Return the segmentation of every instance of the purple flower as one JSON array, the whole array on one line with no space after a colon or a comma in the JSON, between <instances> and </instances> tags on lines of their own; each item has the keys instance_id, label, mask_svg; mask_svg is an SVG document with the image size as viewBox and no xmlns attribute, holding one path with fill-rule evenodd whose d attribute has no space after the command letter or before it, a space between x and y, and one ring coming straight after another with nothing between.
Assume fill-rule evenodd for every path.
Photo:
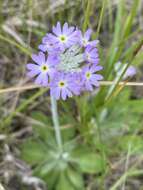
<instances>
[{"instance_id":1,"label":"purple flower","mask_svg":"<svg viewBox=\"0 0 143 190\"><path fill-rule=\"evenodd\" d=\"M74 29L76 28L74 27L68 27L68 25L66 22L63 26L63 29L61 26L60 21L59 23L58 21L56 26L53 26L53 34L49 33L47 35L48 40L49 38L50 43L54 45L55 46L59 46L62 50L66 50L64 49L67 48L71 46L76 43L77 43L78 39L78 31Z\"/></svg>"},{"instance_id":2,"label":"purple flower","mask_svg":"<svg viewBox=\"0 0 143 190\"><path fill-rule=\"evenodd\" d=\"M67 97L72 97L74 93L74 95L79 95L80 93L79 88L74 80L75 79L71 76L73 75L62 73L57 73L55 77L54 76L52 81L51 79L50 86L50 90L51 88L50 92L51 96L53 96L57 99L63 98L61 99L66 100Z\"/></svg>"},{"instance_id":3,"label":"purple flower","mask_svg":"<svg viewBox=\"0 0 143 190\"><path fill-rule=\"evenodd\" d=\"M93 90L93 86L99 87L97 86L99 86L99 82L98 81L103 79L102 75L98 74L95 74L95 72L102 70L102 66L88 66L84 68L82 72L82 78L85 89L91 91Z\"/></svg>"},{"instance_id":4,"label":"purple flower","mask_svg":"<svg viewBox=\"0 0 143 190\"><path fill-rule=\"evenodd\" d=\"M41 51L51 53L53 54L54 53L60 52L61 50L60 46L57 46L57 44L55 48L55 46L50 40L51 39L47 36L43 37L42 41L42 45L41 43L38 47Z\"/></svg>"},{"instance_id":5,"label":"purple flower","mask_svg":"<svg viewBox=\"0 0 143 190\"><path fill-rule=\"evenodd\" d=\"M125 79L129 77L134 77L132 76L136 75L137 71L135 67L133 66L129 66L126 71L123 77L123 79Z\"/></svg>"},{"instance_id":6,"label":"purple flower","mask_svg":"<svg viewBox=\"0 0 143 190\"><path fill-rule=\"evenodd\" d=\"M42 44L39 45L39 49L44 52L51 50L52 50L53 46L53 44L48 41L50 40L46 37L45 36L42 40Z\"/></svg>"},{"instance_id":7,"label":"purple flower","mask_svg":"<svg viewBox=\"0 0 143 190\"><path fill-rule=\"evenodd\" d=\"M120 76L123 72L126 67L127 67L127 63L125 63L123 64L122 62L118 61L115 65L114 69L115 69L116 74ZM132 76L136 75L137 71L136 67L135 67L131 65L131 66L128 67L123 77L123 79L127 79L129 77L134 77Z\"/></svg>"},{"instance_id":8,"label":"purple flower","mask_svg":"<svg viewBox=\"0 0 143 190\"><path fill-rule=\"evenodd\" d=\"M99 42L99 40L96 40L90 41L92 31L93 30L89 29L82 35L82 33L80 30L79 34L80 32L80 44L84 47L88 46L89 45L93 47L96 47Z\"/></svg>"},{"instance_id":9,"label":"purple flower","mask_svg":"<svg viewBox=\"0 0 143 190\"><path fill-rule=\"evenodd\" d=\"M49 82L49 77L50 77L54 74L55 70L53 65L51 64L49 59L48 58L46 59L45 55L41 52L40 51L38 55L34 54L32 56L33 61L35 62L34 64L32 63L27 64L28 73L26 74L31 78L36 77L35 83L43 86L47 86Z\"/></svg>"},{"instance_id":10,"label":"purple flower","mask_svg":"<svg viewBox=\"0 0 143 190\"><path fill-rule=\"evenodd\" d=\"M98 64L99 61L98 52L97 48L93 48L92 46L88 45L85 50L84 56L86 61L89 63Z\"/></svg>"}]
</instances>

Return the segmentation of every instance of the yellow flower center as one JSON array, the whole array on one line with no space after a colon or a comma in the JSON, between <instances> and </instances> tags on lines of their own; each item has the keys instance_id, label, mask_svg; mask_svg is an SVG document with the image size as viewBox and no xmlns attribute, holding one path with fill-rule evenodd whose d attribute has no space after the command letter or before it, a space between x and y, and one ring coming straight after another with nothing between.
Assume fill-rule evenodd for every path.
<instances>
[{"instance_id":1,"label":"yellow flower center","mask_svg":"<svg viewBox=\"0 0 143 190\"><path fill-rule=\"evenodd\" d=\"M89 42L85 39L83 39L83 45L87 45L87 42Z\"/></svg>"},{"instance_id":2,"label":"yellow flower center","mask_svg":"<svg viewBox=\"0 0 143 190\"><path fill-rule=\"evenodd\" d=\"M65 86L65 82L64 81L60 81L59 84L60 89L61 88Z\"/></svg>"},{"instance_id":3,"label":"yellow flower center","mask_svg":"<svg viewBox=\"0 0 143 190\"><path fill-rule=\"evenodd\" d=\"M91 73L89 72L86 73L86 77L88 80L91 76Z\"/></svg>"},{"instance_id":4,"label":"yellow flower center","mask_svg":"<svg viewBox=\"0 0 143 190\"><path fill-rule=\"evenodd\" d=\"M61 42L66 42L67 41L67 37L65 35L61 35L59 39L60 39Z\"/></svg>"},{"instance_id":5,"label":"yellow flower center","mask_svg":"<svg viewBox=\"0 0 143 190\"><path fill-rule=\"evenodd\" d=\"M44 70L44 72L47 71L49 69L47 65L43 65L41 68L43 72Z\"/></svg>"}]
</instances>

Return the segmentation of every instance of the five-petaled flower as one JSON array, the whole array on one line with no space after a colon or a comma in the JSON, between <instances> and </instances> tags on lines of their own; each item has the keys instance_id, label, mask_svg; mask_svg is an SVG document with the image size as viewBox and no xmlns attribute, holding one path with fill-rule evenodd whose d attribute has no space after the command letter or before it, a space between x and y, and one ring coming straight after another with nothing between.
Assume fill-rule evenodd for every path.
<instances>
[{"instance_id":1,"label":"five-petaled flower","mask_svg":"<svg viewBox=\"0 0 143 190\"><path fill-rule=\"evenodd\" d=\"M99 42L99 40L96 40L90 41L91 36L92 32L91 28L90 30L89 28L83 35L81 31L79 31L79 35L80 43L83 47L85 47L89 45L93 47L96 47Z\"/></svg>"},{"instance_id":2,"label":"five-petaled flower","mask_svg":"<svg viewBox=\"0 0 143 190\"><path fill-rule=\"evenodd\" d=\"M27 64L27 67L28 71L27 75L32 78L36 76L37 76L36 81L35 79L35 83L43 86L47 86L49 82L49 77L53 77L52 76L54 73L55 72L54 65L50 63L50 60L48 58L46 59L45 55L41 52L40 51L38 55L34 54L32 55L32 59L34 60L36 64L31 63Z\"/></svg>"},{"instance_id":3,"label":"five-petaled flower","mask_svg":"<svg viewBox=\"0 0 143 190\"><path fill-rule=\"evenodd\" d=\"M93 86L99 87L99 82L97 82L103 79L102 75L99 74L95 74L96 72L102 70L102 66L88 66L84 68L82 72L82 77L83 83L85 86L86 90L92 91L93 90Z\"/></svg>"},{"instance_id":4,"label":"five-petaled flower","mask_svg":"<svg viewBox=\"0 0 143 190\"><path fill-rule=\"evenodd\" d=\"M66 22L63 26L63 29L61 26L60 21L59 23L58 21L56 26L53 26L53 31L52 29L53 34L49 33L48 35L47 33L47 38L49 39L49 43L50 41L54 46L61 47L62 50L66 50L64 49L67 48L75 44L76 42L77 44L78 38L78 31L74 29L76 28L72 26L73 27L68 27L68 25Z\"/></svg>"},{"instance_id":5,"label":"five-petaled flower","mask_svg":"<svg viewBox=\"0 0 143 190\"><path fill-rule=\"evenodd\" d=\"M52 80L50 84L51 90L50 92L52 96L53 96L57 99L60 99L60 97L64 100L68 97L72 97L74 95L79 95L80 91L78 86L73 76L71 75L66 74L62 73L58 73L56 77L55 76L53 80Z\"/></svg>"},{"instance_id":6,"label":"five-petaled flower","mask_svg":"<svg viewBox=\"0 0 143 190\"><path fill-rule=\"evenodd\" d=\"M99 60L98 52L97 48L91 47L93 46L88 45L85 49L85 55L84 53L85 58L88 63L98 64Z\"/></svg>"}]
</instances>

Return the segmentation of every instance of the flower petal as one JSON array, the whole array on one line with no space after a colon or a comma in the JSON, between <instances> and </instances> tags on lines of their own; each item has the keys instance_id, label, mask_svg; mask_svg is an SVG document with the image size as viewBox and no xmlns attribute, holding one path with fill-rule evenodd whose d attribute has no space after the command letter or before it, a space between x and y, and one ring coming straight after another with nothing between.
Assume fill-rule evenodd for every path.
<instances>
[{"instance_id":1,"label":"flower petal","mask_svg":"<svg viewBox=\"0 0 143 190\"><path fill-rule=\"evenodd\" d=\"M89 29L85 32L84 37L88 42L91 36L92 31L93 30Z\"/></svg>"},{"instance_id":2,"label":"flower petal","mask_svg":"<svg viewBox=\"0 0 143 190\"><path fill-rule=\"evenodd\" d=\"M53 33L57 36L58 36L62 34L61 27L61 26L60 22L57 22L56 28L54 25L53 29Z\"/></svg>"},{"instance_id":3,"label":"flower petal","mask_svg":"<svg viewBox=\"0 0 143 190\"><path fill-rule=\"evenodd\" d=\"M35 64L30 63L26 65L27 69L30 70L39 70L40 72L39 66Z\"/></svg>"},{"instance_id":4,"label":"flower petal","mask_svg":"<svg viewBox=\"0 0 143 190\"><path fill-rule=\"evenodd\" d=\"M27 76L31 78L35 77L36 75L40 74L40 71L38 70L31 70L31 71L27 73Z\"/></svg>"}]
</instances>

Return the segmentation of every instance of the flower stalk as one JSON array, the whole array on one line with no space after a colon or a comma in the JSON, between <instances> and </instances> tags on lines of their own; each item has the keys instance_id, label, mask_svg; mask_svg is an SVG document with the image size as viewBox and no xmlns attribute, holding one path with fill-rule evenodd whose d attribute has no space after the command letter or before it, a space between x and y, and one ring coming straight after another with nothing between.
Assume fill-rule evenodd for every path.
<instances>
[{"instance_id":1,"label":"flower stalk","mask_svg":"<svg viewBox=\"0 0 143 190\"><path fill-rule=\"evenodd\" d=\"M60 151L62 152L63 151L62 140L60 128L58 116L57 107L57 103L56 99L52 96L50 96L51 100L51 106L52 118L54 126L55 134L56 141Z\"/></svg>"}]
</instances>

